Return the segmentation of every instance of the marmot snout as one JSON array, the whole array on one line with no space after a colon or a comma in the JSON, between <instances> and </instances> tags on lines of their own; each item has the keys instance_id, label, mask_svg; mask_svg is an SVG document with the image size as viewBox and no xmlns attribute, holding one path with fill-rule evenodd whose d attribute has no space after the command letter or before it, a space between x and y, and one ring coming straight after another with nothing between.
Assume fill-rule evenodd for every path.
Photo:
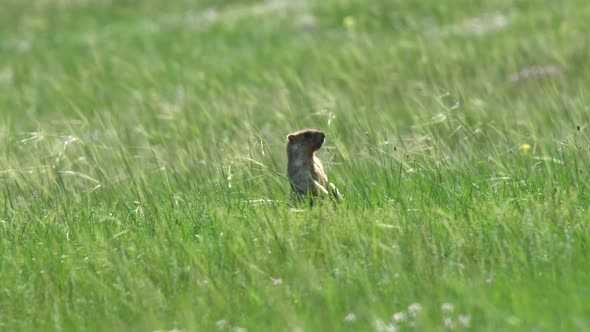
<instances>
[{"instance_id":1,"label":"marmot snout","mask_svg":"<svg viewBox=\"0 0 590 332\"><path fill-rule=\"evenodd\" d=\"M316 197L321 194L332 195L336 198L339 198L339 192L333 184L329 183L321 162L314 154L323 144L325 139L325 135L322 131L311 129L305 129L287 135L287 143L288 167L287 171L293 193L300 198L304 198L309 195L312 197Z\"/></svg>"}]
</instances>

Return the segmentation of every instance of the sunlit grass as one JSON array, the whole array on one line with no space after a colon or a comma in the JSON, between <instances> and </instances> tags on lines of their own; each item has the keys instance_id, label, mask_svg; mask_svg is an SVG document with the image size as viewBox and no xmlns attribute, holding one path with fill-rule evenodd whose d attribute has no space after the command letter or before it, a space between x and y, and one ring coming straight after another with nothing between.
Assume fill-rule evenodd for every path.
<instances>
[{"instance_id":1,"label":"sunlit grass","mask_svg":"<svg viewBox=\"0 0 590 332\"><path fill-rule=\"evenodd\" d=\"M590 330L588 235L590 120L585 34L590 5L572 0L544 7L532 2L494 1L477 5L469 1L297 1L204 1L197 4L181 0L120 3L75 1L3 2L0 24L0 330L150 331L265 330L277 331L374 330ZM326 131L327 140L319 155L345 199L337 205L327 201L310 209L290 206L286 174L285 134L308 126Z\"/></svg>"}]
</instances>

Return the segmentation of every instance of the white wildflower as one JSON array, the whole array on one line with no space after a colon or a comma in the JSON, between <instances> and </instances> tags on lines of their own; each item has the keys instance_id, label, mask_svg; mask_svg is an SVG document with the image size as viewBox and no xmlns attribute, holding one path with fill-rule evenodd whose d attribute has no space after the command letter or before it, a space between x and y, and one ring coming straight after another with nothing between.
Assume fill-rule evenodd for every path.
<instances>
[{"instance_id":1,"label":"white wildflower","mask_svg":"<svg viewBox=\"0 0 590 332\"><path fill-rule=\"evenodd\" d=\"M459 323L465 327L469 328L470 327L470 323L471 319L470 316L463 314L462 314L458 316L458 319Z\"/></svg>"},{"instance_id":2,"label":"white wildflower","mask_svg":"<svg viewBox=\"0 0 590 332\"><path fill-rule=\"evenodd\" d=\"M441 310L446 313L449 313L453 311L454 309L454 308L453 304L449 303L443 303L441 306Z\"/></svg>"},{"instance_id":3,"label":"white wildflower","mask_svg":"<svg viewBox=\"0 0 590 332\"><path fill-rule=\"evenodd\" d=\"M216 322L216 324L217 328L221 330L226 329L228 329L230 326L229 322L226 320L223 319Z\"/></svg>"},{"instance_id":4,"label":"white wildflower","mask_svg":"<svg viewBox=\"0 0 590 332\"><path fill-rule=\"evenodd\" d=\"M449 329L453 329L455 328L455 324L452 318L448 317L445 317L447 318L444 318L444 326Z\"/></svg>"},{"instance_id":5,"label":"white wildflower","mask_svg":"<svg viewBox=\"0 0 590 332\"><path fill-rule=\"evenodd\" d=\"M396 322L405 321L406 319L406 313L404 312L397 312L393 314L392 319L392 320Z\"/></svg>"},{"instance_id":6,"label":"white wildflower","mask_svg":"<svg viewBox=\"0 0 590 332\"><path fill-rule=\"evenodd\" d=\"M351 313L353 312L349 313L345 316L344 320L348 322L353 322L357 320L357 316L353 313Z\"/></svg>"},{"instance_id":7,"label":"white wildflower","mask_svg":"<svg viewBox=\"0 0 590 332\"><path fill-rule=\"evenodd\" d=\"M408 306L408 312L410 316L414 317L422 311L422 307L421 304L417 303L413 303Z\"/></svg>"},{"instance_id":8,"label":"white wildflower","mask_svg":"<svg viewBox=\"0 0 590 332\"><path fill-rule=\"evenodd\" d=\"M376 321L375 319L375 328L376 332L397 332L397 326L393 324L385 324L381 319L377 319Z\"/></svg>"}]
</instances>

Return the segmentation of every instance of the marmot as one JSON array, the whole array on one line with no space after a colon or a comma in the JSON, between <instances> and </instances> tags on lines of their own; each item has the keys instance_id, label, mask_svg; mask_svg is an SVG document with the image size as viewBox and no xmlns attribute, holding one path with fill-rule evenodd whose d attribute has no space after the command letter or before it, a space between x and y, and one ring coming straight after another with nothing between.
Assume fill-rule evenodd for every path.
<instances>
[{"instance_id":1,"label":"marmot","mask_svg":"<svg viewBox=\"0 0 590 332\"><path fill-rule=\"evenodd\" d=\"M316 197L319 195L332 195L335 199L340 199L340 194L335 186L329 182L321 162L315 155L315 151L321 148L325 139L325 135L322 131L311 129L305 129L287 135L287 142L286 147L288 159L288 164L287 171L293 193L297 198Z\"/></svg>"}]
</instances>

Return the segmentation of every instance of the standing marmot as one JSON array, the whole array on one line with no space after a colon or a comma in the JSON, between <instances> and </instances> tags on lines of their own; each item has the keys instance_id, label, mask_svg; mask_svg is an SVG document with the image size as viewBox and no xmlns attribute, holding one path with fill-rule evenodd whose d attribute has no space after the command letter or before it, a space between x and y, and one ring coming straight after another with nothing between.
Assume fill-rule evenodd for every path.
<instances>
[{"instance_id":1,"label":"standing marmot","mask_svg":"<svg viewBox=\"0 0 590 332\"><path fill-rule=\"evenodd\" d=\"M328 195L332 194L334 198L338 199L340 195L336 187L331 183L329 183L321 162L315 155L315 151L321 148L324 142L325 136L323 132L312 129L305 129L287 135L287 146L288 166L287 171L293 193L300 198L306 198L308 194L313 197L324 194Z\"/></svg>"}]
</instances>

